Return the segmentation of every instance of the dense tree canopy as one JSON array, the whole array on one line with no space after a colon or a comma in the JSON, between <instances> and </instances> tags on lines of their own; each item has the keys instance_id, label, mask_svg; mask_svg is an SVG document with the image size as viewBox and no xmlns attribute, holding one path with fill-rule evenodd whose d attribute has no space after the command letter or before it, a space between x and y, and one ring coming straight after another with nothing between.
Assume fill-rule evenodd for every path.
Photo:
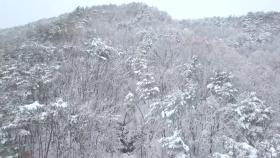
<instances>
[{"instance_id":1,"label":"dense tree canopy","mask_svg":"<svg viewBox=\"0 0 280 158\"><path fill-rule=\"evenodd\" d=\"M71 13L54 18L41 20L19 27L0 30L0 157L39 158L87 158L91 157L106 158L128 157L135 158L278 158L280 154L280 104L279 100L280 92L280 44L280 14L275 12L263 13L252 13L239 17L222 18L218 17L196 20L174 20L165 13L144 4L132 3L119 6L109 5L86 8L79 7Z\"/></svg>"}]
</instances>

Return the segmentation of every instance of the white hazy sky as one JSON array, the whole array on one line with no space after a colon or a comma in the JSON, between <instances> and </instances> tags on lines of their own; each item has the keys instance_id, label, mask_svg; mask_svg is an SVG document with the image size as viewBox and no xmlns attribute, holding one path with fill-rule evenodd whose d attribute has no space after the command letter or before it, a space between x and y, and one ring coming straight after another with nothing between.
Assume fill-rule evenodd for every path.
<instances>
[{"instance_id":1,"label":"white hazy sky","mask_svg":"<svg viewBox=\"0 0 280 158\"><path fill-rule=\"evenodd\" d=\"M88 6L104 4L120 4L132 2L143 2L151 6L155 6L161 10L166 11L174 18L179 19L190 19L207 17L218 16L241 15L245 14L250 11L280 11L280 0L0 0L0 28L5 28L25 24L42 18L46 18L56 16L63 13L72 11L78 6Z\"/></svg>"}]
</instances>

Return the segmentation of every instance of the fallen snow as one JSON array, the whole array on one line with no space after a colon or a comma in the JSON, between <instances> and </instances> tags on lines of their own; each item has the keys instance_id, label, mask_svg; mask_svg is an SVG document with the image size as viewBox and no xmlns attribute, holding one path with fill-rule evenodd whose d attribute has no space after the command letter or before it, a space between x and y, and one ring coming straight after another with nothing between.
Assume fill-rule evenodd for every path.
<instances>
[{"instance_id":1,"label":"fallen snow","mask_svg":"<svg viewBox=\"0 0 280 158\"><path fill-rule=\"evenodd\" d=\"M66 102L64 102L62 98L58 98L56 102L52 104L52 106L60 108L66 108L68 106Z\"/></svg>"},{"instance_id":2,"label":"fallen snow","mask_svg":"<svg viewBox=\"0 0 280 158\"><path fill-rule=\"evenodd\" d=\"M35 110L44 106L45 105L41 104L37 101L34 102L34 103L21 106L20 107L21 112L22 111L27 110Z\"/></svg>"}]
</instances>

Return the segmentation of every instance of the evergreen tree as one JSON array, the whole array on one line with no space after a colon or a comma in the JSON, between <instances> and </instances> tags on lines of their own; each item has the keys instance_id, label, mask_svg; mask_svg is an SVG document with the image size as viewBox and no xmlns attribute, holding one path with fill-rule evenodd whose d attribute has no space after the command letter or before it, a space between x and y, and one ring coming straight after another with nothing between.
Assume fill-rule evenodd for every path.
<instances>
[{"instance_id":1,"label":"evergreen tree","mask_svg":"<svg viewBox=\"0 0 280 158\"><path fill-rule=\"evenodd\" d=\"M265 137L265 135L266 131L270 124L271 120L272 111L270 107L265 104L265 102L256 96L256 93L252 92L248 93L243 93L239 99L241 101L237 103L235 111L237 115L238 119L238 126L242 131L242 133L245 139L251 146L255 146L257 142L258 142L262 141Z\"/></svg>"}]
</instances>

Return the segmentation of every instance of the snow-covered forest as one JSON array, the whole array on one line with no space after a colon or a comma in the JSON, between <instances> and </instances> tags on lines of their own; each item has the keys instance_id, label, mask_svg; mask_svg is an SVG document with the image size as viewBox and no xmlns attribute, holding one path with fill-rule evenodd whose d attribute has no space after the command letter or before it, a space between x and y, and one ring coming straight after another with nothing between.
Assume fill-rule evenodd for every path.
<instances>
[{"instance_id":1,"label":"snow-covered forest","mask_svg":"<svg viewBox=\"0 0 280 158\"><path fill-rule=\"evenodd\" d=\"M252 13L239 17L217 17L194 20L174 20L167 13L140 3L131 3L119 6L113 5L95 6L88 8L79 7L74 11L54 18L44 19L22 26L0 30L0 158L280 158L280 12Z\"/></svg>"}]
</instances>

